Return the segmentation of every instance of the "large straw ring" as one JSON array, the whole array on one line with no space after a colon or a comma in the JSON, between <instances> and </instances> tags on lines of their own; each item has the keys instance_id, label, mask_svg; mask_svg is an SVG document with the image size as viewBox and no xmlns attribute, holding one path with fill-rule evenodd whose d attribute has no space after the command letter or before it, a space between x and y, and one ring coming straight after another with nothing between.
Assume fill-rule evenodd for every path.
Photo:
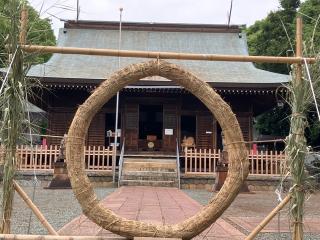
<instances>
[{"instance_id":1,"label":"large straw ring","mask_svg":"<svg viewBox=\"0 0 320 240\"><path fill-rule=\"evenodd\" d=\"M201 80L191 73L176 65L163 61L152 60L150 61L131 65L114 73L97 88L85 102L78 108L69 130L66 145L67 166L72 186L74 193L80 204L85 215L94 222L105 229L120 235L131 238L135 236L148 237L160 237L190 239L203 231L216 221L234 200L248 174L247 150L243 141L243 137L237 120L231 109L228 105L208 84ZM158 225L126 219L117 215L110 210L103 207L99 201L84 170L84 140L92 119L108 100L127 85L135 83L140 79L155 75L159 75L165 78L169 79L182 86L202 101L215 117L219 123L223 131L228 148L229 168L227 178L221 190L210 200L209 204L205 206L195 215L177 224L171 225Z\"/></svg>"}]
</instances>

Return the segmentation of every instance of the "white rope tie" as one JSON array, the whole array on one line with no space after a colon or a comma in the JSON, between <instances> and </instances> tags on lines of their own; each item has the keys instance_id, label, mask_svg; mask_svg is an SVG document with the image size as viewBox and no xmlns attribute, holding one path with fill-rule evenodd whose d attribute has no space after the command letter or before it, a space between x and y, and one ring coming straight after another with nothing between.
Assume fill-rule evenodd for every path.
<instances>
[{"instance_id":1,"label":"white rope tie","mask_svg":"<svg viewBox=\"0 0 320 240\"><path fill-rule=\"evenodd\" d=\"M312 93L316 109L318 118L320 122L320 114L316 98L313 85L312 82L310 73L308 65L306 58L303 58L303 60L305 64L308 78L310 85L310 86Z\"/></svg>"}]
</instances>

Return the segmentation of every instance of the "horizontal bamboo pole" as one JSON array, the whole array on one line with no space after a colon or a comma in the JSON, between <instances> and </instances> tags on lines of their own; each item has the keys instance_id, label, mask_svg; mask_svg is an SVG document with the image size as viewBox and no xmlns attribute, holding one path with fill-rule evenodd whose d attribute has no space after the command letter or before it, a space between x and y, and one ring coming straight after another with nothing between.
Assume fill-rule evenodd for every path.
<instances>
[{"instance_id":1,"label":"horizontal bamboo pole","mask_svg":"<svg viewBox=\"0 0 320 240\"><path fill-rule=\"evenodd\" d=\"M114 237L94 236L62 236L42 235L29 235L11 234L0 234L0 239L3 240L112 240L118 240L123 239L125 238L117 237L119 238Z\"/></svg>"},{"instance_id":2,"label":"horizontal bamboo pole","mask_svg":"<svg viewBox=\"0 0 320 240\"><path fill-rule=\"evenodd\" d=\"M255 238L260 232L273 218L290 200L292 196L290 195L292 194L288 194L273 210L269 213L263 221L259 223L257 227L244 239L247 240L251 240Z\"/></svg>"},{"instance_id":3,"label":"horizontal bamboo pole","mask_svg":"<svg viewBox=\"0 0 320 240\"><path fill-rule=\"evenodd\" d=\"M51 235L58 235L58 234L46 219L37 207L31 200L28 196L19 185L15 180L14 183L14 187L16 191L25 202L30 208L36 216L40 222L47 230ZM2 239L1 236L0 239Z\"/></svg>"},{"instance_id":4,"label":"horizontal bamboo pole","mask_svg":"<svg viewBox=\"0 0 320 240\"><path fill-rule=\"evenodd\" d=\"M290 63L288 64L298 63L303 64L303 57L286 57L264 56L256 56L234 55L205 54L184 53L170 52L163 52L141 51L122 50L108 49L85 48L67 47L48 46L34 45L21 45L22 49L27 52L36 53L49 53L72 54L88 55L105 56L128 57L144 58L167 59L190 60L215 61L247 62L266 63ZM315 58L306 58L308 63L315 63Z\"/></svg>"}]
</instances>

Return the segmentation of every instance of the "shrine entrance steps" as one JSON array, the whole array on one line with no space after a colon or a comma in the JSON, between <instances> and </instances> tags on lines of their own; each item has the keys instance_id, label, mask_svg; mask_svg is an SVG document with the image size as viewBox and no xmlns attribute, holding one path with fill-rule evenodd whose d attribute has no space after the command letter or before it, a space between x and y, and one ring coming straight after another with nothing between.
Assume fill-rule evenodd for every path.
<instances>
[{"instance_id":1,"label":"shrine entrance steps","mask_svg":"<svg viewBox=\"0 0 320 240\"><path fill-rule=\"evenodd\" d=\"M171 155L128 155L124 157L122 172L120 183L121 186L142 186L165 187L178 187L176 157Z\"/></svg>"}]
</instances>

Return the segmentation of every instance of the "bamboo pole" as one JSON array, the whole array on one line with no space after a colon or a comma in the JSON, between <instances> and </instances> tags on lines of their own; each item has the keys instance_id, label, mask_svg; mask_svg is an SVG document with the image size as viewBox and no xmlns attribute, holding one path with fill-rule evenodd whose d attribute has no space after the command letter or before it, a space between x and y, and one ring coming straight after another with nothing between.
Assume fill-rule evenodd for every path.
<instances>
[{"instance_id":1,"label":"bamboo pole","mask_svg":"<svg viewBox=\"0 0 320 240\"><path fill-rule=\"evenodd\" d=\"M298 58L302 58L302 19L299 15L297 18L296 25L296 57ZM302 81L302 63L297 63L297 70L296 75L297 81L298 83Z\"/></svg>"},{"instance_id":2,"label":"bamboo pole","mask_svg":"<svg viewBox=\"0 0 320 240\"><path fill-rule=\"evenodd\" d=\"M293 193L294 197L293 198L292 205L295 205L298 210L293 212L292 216L293 218L293 231L292 240L303 240L303 205L305 197L305 193L300 188L296 187L297 188L293 188ZM301 16L298 16L296 22L296 57L302 58L302 20ZM294 184L298 186L304 186L304 181L300 176L300 171L304 171L304 158L300 158L297 166L301 169L298 171L291 171L292 176ZM293 87L296 88L300 88L302 81L302 66L299 62L296 67L296 76L295 81ZM304 128L300 130L303 135L296 135L296 145L298 148L305 143L304 134L305 130ZM293 130L294 134L298 134L298 129ZM291 120L291 126L293 123L294 119ZM303 199L303 201L297 200L299 199ZM300 125L297 127L301 127ZM304 103L299 103L302 104Z\"/></svg>"},{"instance_id":3,"label":"bamboo pole","mask_svg":"<svg viewBox=\"0 0 320 240\"><path fill-rule=\"evenodd\" d=\"M6 114L2 114L0 121L2 126L0 132L1 142L4 148L4 166L2 178L2 192L1 217L0 232L5 234L10 233L11 227L11 220L13 207L14 191L13 183L16 169L17 158L16 153L17 144L22 130L22 123L24 119L23 112L22 100L25 96L24 87L24 61L21 49L17 47L19 40L19 34L20 2L17 0L13 0L4 2L4 6L8 9L8 13L4 15L8 20L9 26L7 39L6 52L8 59L8 66L7 73L4 79L0 92L1 112L6 112ZM19 87L21 83L23 87Z\"/></svg>"},{"instance_id":4,"label":"bamboo pole","mask_svg":"<svg viewBox=\"0 0 320 240\"><path fill-rule=\"evenodd\" d=\"M258 225L245 239L246 240L251 240L255 238L260 232L273 218L290 200L292 196L289 194L264 218Z\"/></svg>"},{"instance_id":5,"label":"bamboo pole","mask_svg":"<svg viewBox=\"0 0 320 240\"><path fill-rule=\"evenodd\" d=\"M49 53L72 54L104 56L128 57L145 58L171 59L186 60L216 61L248 62L253 62L260 63L264 62L269 63L287 63L291 64L298 63L303 64L303 57L287 57L265 56L256 56L234 55L207 54L184 53L170 52L163 52L141 51L124 50L108 49L84 48L68 47L44 46L38 45L22 45L21 47L24 51L34 53ZM311 64L315 62L315 58L306 58L307 62Z\"/></svg>"},{"instance_id":6,"label":"bamboo pole","mask_svg":"<svg viewBox=\"0 0 320 240\"><path fill-rule=\"evenodd\" d=\"M36 216L40 222L47 230L51 235L58 235L58 234L46 219L37 207L31 200L28 196L19 185L15 180L14 183L14 188L16 191L24 201L30 208ZM2 239L1 236L0 239Z\"/></svg>"},{"instance_id":7,"label":"bamboo pole","mask_svg":"<svg viewBox=\"0 0 320 240\"><path fill-rule=\"evenodd\" d=\"M26 6L24 5L21 11L21 15L20 19L21 21L20 31L19 40L20 44L22 45L26 44L27 28L28 18L28 12Z\"/></svg>"},{"instance_id":8,"label":"bamboo pole","mask_svg":"<svg viewBox=\"0 0 320 240\"><path fill-rule=\"evenodd\" d=\"M42 235L30 235L12 234L0 234L0 239L3 240L112 240L121 240L125 239L121 237L116 237L96 236L62 236Z\"/></svg>"}]
</instances>

